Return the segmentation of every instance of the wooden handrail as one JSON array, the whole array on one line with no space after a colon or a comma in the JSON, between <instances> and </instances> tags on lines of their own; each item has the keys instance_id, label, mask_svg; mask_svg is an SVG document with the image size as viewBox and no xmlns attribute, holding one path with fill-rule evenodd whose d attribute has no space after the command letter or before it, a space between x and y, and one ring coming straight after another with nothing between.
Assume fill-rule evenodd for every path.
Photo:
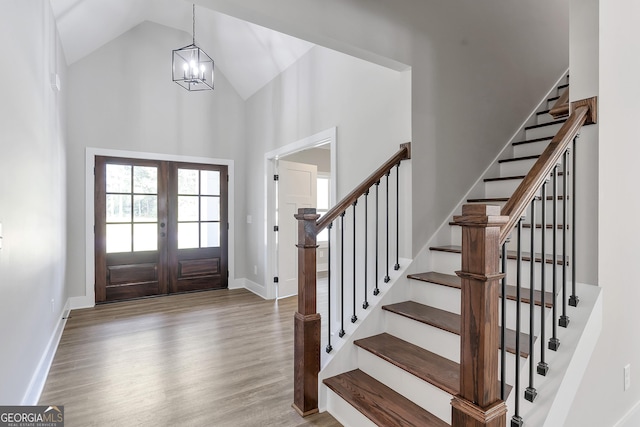
<instances>
[{"instance_id":1,"label":"wooden handrail","mask_svg":"<svg viewBox=\"0 0 640 427\"><path fill-rule=\"evenodd\" d=\"M317 223L317 233L323 230L360 197L398 163L411 158L410 142L400 144L400 149L388 160L375 171L365 180L353 190L338 203L321 217Z\"/></svg>"},{"instance_id":2,"label":"wooden handrail","mask_svg":"<svg viewBox=\"0 0 640 427\"><path fill-rule=\"evenodd\" d=\"M556 119L568 115L570 107L569 104L569 89L568 86L559 98L554 105L553 105L548 113Z\"/></svg>"},{"instance_id":3,"label":"wooden handrail","mask_svg":"<svg viewBox=\"0 0 640 427\"><path fill-rule=\"evenodd\" d=\"M569 145L577 135L583 125L588 122L593 113L589 110L595 108L595 97L592 104L582 102L571 114L558 133L552 140L502 209L500 215L509 217L507 223L501 228L500 245L504 243L517 222L523 214L533 198L552 171Z\"/></svg>"}]
</instances>

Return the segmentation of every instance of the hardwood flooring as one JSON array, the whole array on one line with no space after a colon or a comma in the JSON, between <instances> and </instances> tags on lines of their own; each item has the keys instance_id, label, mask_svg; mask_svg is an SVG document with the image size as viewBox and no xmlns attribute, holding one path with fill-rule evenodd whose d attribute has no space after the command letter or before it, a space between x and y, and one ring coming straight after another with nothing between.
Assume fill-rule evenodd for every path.
<instances>
[{"instance_id":1,"label":"hardwood flooring","mask_svg":"<svg viewBox=\"0 0 640 427\"><path fill-rule=\"evenodd\" d=\"M275 301L266 301L248 291L239 289L202 292L102 305L92 309L76 310L70 314L39 404L65 405L65 426L216 426L225 427L248 426L308 426L331 427L341 425L327 413L318 414L302 419L291 407L293 396L293 319L296 297Z\"/></svg>"}]
</instances>

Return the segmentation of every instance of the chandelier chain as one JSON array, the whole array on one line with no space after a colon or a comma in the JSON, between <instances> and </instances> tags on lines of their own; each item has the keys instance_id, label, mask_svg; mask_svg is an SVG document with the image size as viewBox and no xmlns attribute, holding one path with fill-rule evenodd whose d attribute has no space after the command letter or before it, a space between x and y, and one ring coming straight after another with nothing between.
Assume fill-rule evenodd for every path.
<instances>
[{"instance_id":1,"label":"chandelier chain","mask_svg":"<svg viewBox=\"0 0 640 427\"><path fill-rule=\"evenodd\" d=\"M195 4L192 4L192 41L195 46Z\"/></svg>"}]
</instances>

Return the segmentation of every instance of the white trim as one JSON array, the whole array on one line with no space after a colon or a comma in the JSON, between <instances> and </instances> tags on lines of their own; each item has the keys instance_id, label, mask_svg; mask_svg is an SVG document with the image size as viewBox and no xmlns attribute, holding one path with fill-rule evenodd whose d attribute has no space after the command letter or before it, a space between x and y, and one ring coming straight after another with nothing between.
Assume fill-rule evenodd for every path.
<instances>
[{"instance_id":1,"label":"white trim","mask_svg":"<svg viewBox=\"0 0 640 427\"><path fill-rule=\"evenodd\" d=\"M229 281L233 280L235 276L235 213L235 179L234 160L189 156L107 149L87 147L85 158L85 249L86 256L85 263L85 296L72 297L72 308L86 308L95 306L95 296L94 279L95 275L94 224L94 169L96 156L123 157L129 158L196 163L220 165L227 165L229 177L228 190L228 218L229 222L228 247L228 259Z\"/></svg>"},{"instance_id":2,"label":"white trim","mask_svg":"<svg viewBox=\"0 0 640 427\"><path fill-rule=\"evenodd\" d=\"M630 427L637 426L640 421L640 401L638 401L613 427Z\"/></svg>"},{"instance_id":3,"label":"white trim","mask_svg":"<svg viewBox=\"0 0 640 427\"><path fill-rule=\"evenodd\" d=\"M21 405L37 405L43 390L56 352L70 311L70 300L68 299L63 308L62 312L47 346L32 377L26 392L21 401Z\"/></svg>"},{"instance_id":4,"label":"white trim","mask_svg":"<svg viewBox=\"0 0 640 427\"><path fill-rule=\"evenodd\" d=\"M246 278L236 279L236 286L235 288L239 289L243 288L248 290L260 297L264 299L268 299L266 294L266 290L265 286L261 285Z\"/></svg>"},{"instance_id":5,"label":"white trim","mask_svg":"<svg viewBox=\"0 0 640 427\"><path fill-rule=\"evenodd\" d=\"M265 153L264 179L265 187L264 191L265 197L264 204L265 208L264 223L265 233L264 237L265 247L264 257L266 266L264 280L266 291L266 298L273 299L277 297L277 289L273 281L277 271L275 260L276 246L273 232L270 232L275 224L275 193L273 184L273 176L275 172L274 160L300 151L329 143L331 160L331 194L330 201L332 206L336 204L337 178L337 150L336 145L337 128L333 127L311 136L289 144L272 151Z\"/></svg>"}]
</instances>

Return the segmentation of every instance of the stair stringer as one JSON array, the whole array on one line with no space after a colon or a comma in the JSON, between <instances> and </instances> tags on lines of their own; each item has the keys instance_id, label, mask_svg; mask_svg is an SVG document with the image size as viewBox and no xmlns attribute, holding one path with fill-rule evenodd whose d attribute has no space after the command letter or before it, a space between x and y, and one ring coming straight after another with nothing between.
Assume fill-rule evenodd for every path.
<instances>
[{"instance_id":1,"label":"stair stringer","mask_svg":"<svg viewBox=\"0 0 640 427\"><path fill-rule=\"evenodd\" d=\"M358 363L356 347L352 341L383 332L385 327L384 314L381 306L406 300L409 295L409 280L407 276L407 271L413 260L400 258L400 270L390 270L389 275L391 280L386 284L381 278L378 284L380 292L378 296L370 296L368 300L370 306L365 310L360 307L357 314L359 319L354 323L344 322L345 334L341 339L337 334L332 335L332 342L333 350L329 355L325 350L326 343L323 338L321 352L321 369L318 375L318 385L319 389L318 400L319 411L323 412L327 410L328 388L323 383L324 379L355 369ZM337 327L332 330L338 331Z\"/></svg>"},{"instance_id":2,"label":"stair stringer","mask_svg":"<svg viewBox=\"0 0 640 427\"><path fill-rule=\"evenodd\" d=\"M564 425L573 401L596 344L602 328L603 307L602 290L599 286L576 283L576 293L581 298L578 307L567 306L567 312L570 322L567 328L557 327L560 346L557 352L547 350L545 360L549 367L547 376L535 375L535 387L539 395L533 403L521 398L520 414L526 425L541 427L556 427ZM522 366L520 378L522 397L528 384L528 368L529 358ZM515 393L512 392L507 400L508 418L513 415ZM552 316L547 316L546 321L547 330L551 330ZM537 342L534 360L538 360L539 342ZM562 299L558 296L557 303L561 304Z\"/></svg>"}]
</instances>

